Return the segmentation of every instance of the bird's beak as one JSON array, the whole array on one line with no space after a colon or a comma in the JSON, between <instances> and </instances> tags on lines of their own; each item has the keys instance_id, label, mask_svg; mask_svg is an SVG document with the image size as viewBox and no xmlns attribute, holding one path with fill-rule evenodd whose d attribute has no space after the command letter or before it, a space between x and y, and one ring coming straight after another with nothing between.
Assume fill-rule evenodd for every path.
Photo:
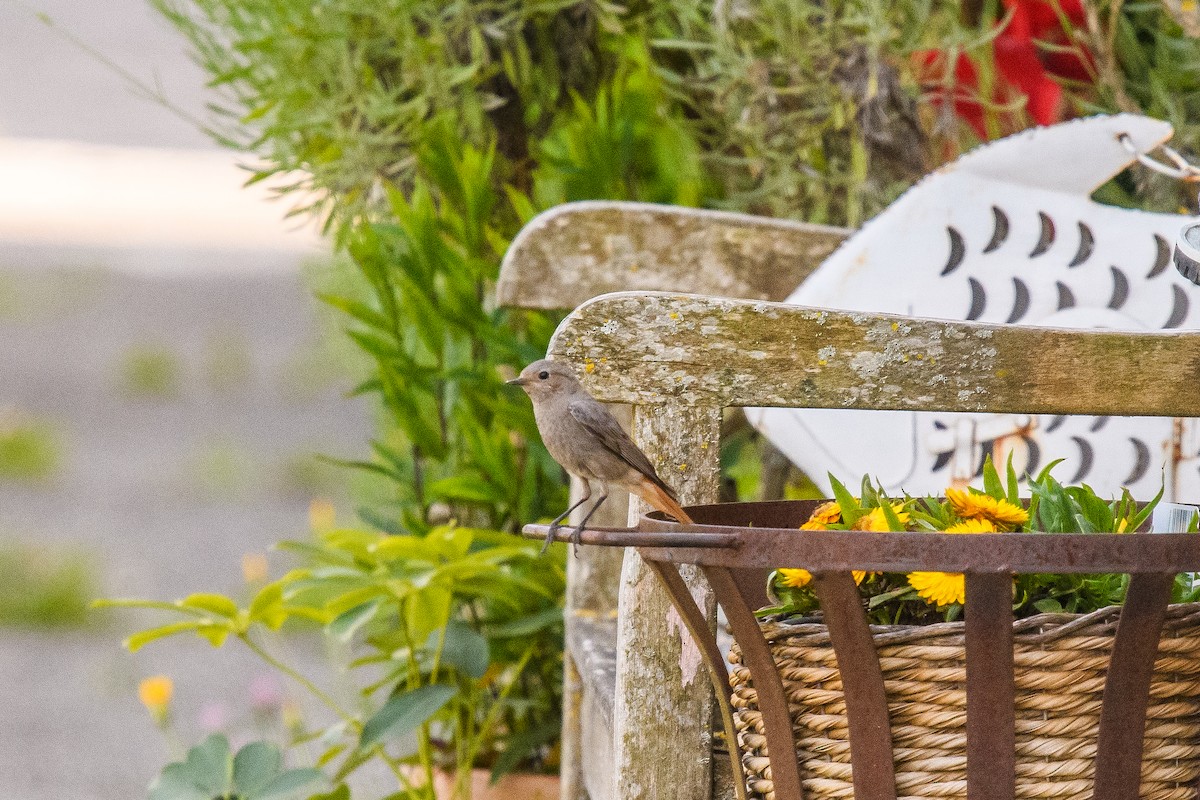
<instances>
[{"instance_id":1,"label":"bird's beak","mask_svg":"<svg viewBox=\"0 0 1200 800\"><path fill-rule=\"evenodd\" d=\"M519 377L509 380L505 381L505 385L516 386L525 386L525 380Z\"/></svg>"}]
</instances>

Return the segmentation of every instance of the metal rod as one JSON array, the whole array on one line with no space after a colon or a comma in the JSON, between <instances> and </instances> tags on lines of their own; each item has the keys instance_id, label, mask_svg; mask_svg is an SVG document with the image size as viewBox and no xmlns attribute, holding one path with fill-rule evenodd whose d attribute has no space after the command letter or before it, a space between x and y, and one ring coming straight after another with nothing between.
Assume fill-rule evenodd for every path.
<instances>
[{"instance_id":1,"label":"metal rod","mask_svg":"<svg viewBox=\"0 0 1200 800\"><path fill-rule=\"evenodd\" d=\"M700 548L736 548L742 543L738 534L725 532L701 533L680 531L664 532L645 531L635 528L587 528L580 532L579 543L589 545ZM550 531L550 525L531 524L523 527L522 534L525 538L544 539ZM572 529L559 528L553 540L564 542L572 541Z\"/></svg>"},{"instance_id":2,"label":"metal rod","mask_svg":"<svg viewBox=\"0 0 1200 800\"><path fill-rule=\"evenodd\" d=\"M644 558L646 564L661 580L676 609L700 652L713 684L725 732L737 800L747 800L746 789L746 780L741 761L731 699L731 688L725 661L715 636L708 626L707 620L692 596L676 565Z\"/></svg>"},{"instance_id":3,"label":"metal rod","mask_svg":"<svg viewBox=\"0 0 1200 800\"><path fill-rule=\"evenodd\" d=\"M1015 796L1015 694L1012 599L1013 576L1008 573L966 573L965 578L965 607L967 739L967 800L1012 800Z\"/></svg>"},{"instance_id":4,"label":"metal rod","mask_svg":"<svg viewBox=\"0 0 1200 800\"><path fill-rule=\"evenodd\" d=\"M854 795L857 800L897 800L893 748L887 699L879 659L859 594L850 572L819 573L814 576L814 588L819 600L841 677L848 721Z\"/></svg>"},{"instance_id":5,"label":"metal rod","mask_svg":"<svg viewBox=\"0 0 1200 800\"><path fill-rule=\"evenodd\" d=\"M741 647L743 659L750 672L764 726L775 797L781 800L804 800L788 701L781 678L767 642L755 616L738 589L730 570L724 567L705 567L704 572L717 597L718 602L724 609L735 638Z\"/></svg>"},{"instance_id":6,"label":"metal rod","mask_svg":"<svg viewBox=\"0 0 1200 800\"><path fill-rule=\"evenodd\" d=\"M1162 628L1174 578L1173 574L1147 575L1132 575L1119 622L1104 688L1098 738L1093 796L1094 800L1122 800L1139 796L1146 713L1150 686Z\"/></svg>"}]
</instances>

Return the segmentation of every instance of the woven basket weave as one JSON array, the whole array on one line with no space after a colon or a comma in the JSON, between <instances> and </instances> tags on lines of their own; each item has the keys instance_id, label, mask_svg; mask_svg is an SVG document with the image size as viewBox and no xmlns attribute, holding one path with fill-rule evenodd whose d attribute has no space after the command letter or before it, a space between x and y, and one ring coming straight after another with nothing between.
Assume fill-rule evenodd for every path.
<instances>
[{"instance_id":1,"label":"woven basket weave","mask_svg":"<svg viewBox=\"0 0 1200 800\"><path fill-rule=\"evenodd\" d=\"M1102 691L1120 608L1113 607L1085 615L1045 614L1015 623L1017 798L1090 798ZM872 627L888 699L899 798L966 798L966 741L964 625L960 622L926 626ZM821 624L766 621L761 624L777 663L789 703L806 798L853 798L848 728L840 676L825 627ZM1145 800L1195 800L1200 769L1200 603L1169 606L1150 691L1140 795ZM775 800L756 693L735 644L730 656L735 719L750 791L767 800Z\"/></svg>"}]
</instances>

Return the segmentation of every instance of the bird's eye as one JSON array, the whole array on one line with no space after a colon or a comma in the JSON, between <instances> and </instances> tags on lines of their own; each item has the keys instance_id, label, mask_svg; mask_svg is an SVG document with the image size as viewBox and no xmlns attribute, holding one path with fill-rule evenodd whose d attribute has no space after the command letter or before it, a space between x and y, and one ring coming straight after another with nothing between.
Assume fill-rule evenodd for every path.
<instances>
[{"instance_id":1,"label":"bird's eye","mask_svg":"<svg viewBox=\"0 0 1200 800\"><path fill-rule=\"evenodd\" d=\"M547 380L549 377L549 371L541 371L538 375L539 380Z\"/></svg>"}]
</instances>

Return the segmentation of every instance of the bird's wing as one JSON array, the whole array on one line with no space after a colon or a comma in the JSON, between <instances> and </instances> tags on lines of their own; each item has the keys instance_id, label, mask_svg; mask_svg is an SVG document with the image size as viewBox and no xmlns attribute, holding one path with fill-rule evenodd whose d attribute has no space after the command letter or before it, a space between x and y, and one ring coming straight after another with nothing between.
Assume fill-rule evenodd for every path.
<instances>
[{"instance_id":1,"label":"bird's wing","mask_svg":"<svg viewBox=\"0 0 1200 800\"><path fill-rule=\"evenodd\" d=\"M664 490L675 500L675 492L658 476L654 467L646 456L621 427L614 417L598 402L590 398L583 398L569 402L568 409L573 418L587 429L607 449Z\"/></svg>"}]
</instances>

